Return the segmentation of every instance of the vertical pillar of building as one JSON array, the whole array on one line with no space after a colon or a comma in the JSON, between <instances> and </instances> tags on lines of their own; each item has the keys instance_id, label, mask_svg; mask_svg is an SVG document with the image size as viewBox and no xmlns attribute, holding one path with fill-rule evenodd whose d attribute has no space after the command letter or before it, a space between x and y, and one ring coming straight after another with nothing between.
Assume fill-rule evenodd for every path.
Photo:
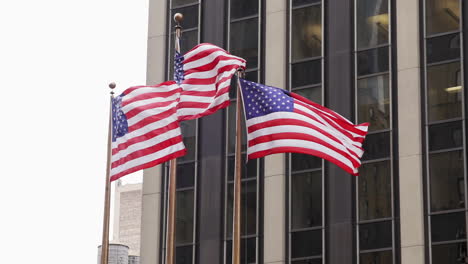
<instances>
[{"instance_id":1,"label":"vertical pillar of building","mask_svg":"<svg viewBox=\"0 0 468 264\"><path fill-rule=\"evenodd\" d=\"M197 236L198 250L196 258L198 259L197 263L222 263L223 255L223 216L224 200L223 196L224 184L224 165L225 155L224 151L225 139L223 131L224 125L224 111L219 111L214 114L199 119L198 166L198 197ZM202 0L201 42L209 42L223 48L225 32L223 25L225 24L225 1L213 0Z\"/></svg>"},{"instance_id":2,"label":"vertical pillar of building","mask_svg":"<svg viewBox=\"0 0 468 264\"><path fill-rule=\"evenodd\" d=\"M425 264L424 233L424 200L422 166L422 150L421 111L420 58L420 39L419 0L396 0L397 59L398 93L398 111L399 165L400 213L401 243L401 263Z\"/></svg>"},{"instance_id":3,"label":"vertical pillar of building","mask_svg":"<svg viewBox=\"0 0 468 264\"><path fill-rule=\"evenodd\" d=\"M336 111L352 121L353 113L353 66L353 16L353 0L328 0L325 6L325 41L326 45L325 54L325 88L326 106ZM355 192L354 178L330 162L326 162L325 192L326 200L326 255L327 263L333 264L350 263L355 263L355 238L353 224L355 210L353 204Z\"/></svg>"},{"instance_id":4,"label":"vertical pillar of building","mask_svg":"<svg viewBox=\"0 0 468 264\"><path fill-rule=\"evenodd\" d=\"M161 180L162 176L161 169L161 165L153 168L144 170L143 177L142 204L141 231L141 240L140 259L142 264L155 264L159 263L160 255L160 242L161 196ZM167 11L167 0L149 0L149 7L148 37L147 60L147 84L156 84L165 81L166 61L166 46L167 34L166 29L167 19L166 15Z\"/></svg>"},{"instance_id":5,"label":"vertical pillar of building","mask_svg":"<svg viewBox=\"0 0 468 264\"><path fill-rule=\"evenodd\" d=\"M265 157L264 162L264 237L263 241L264 245L264 263L286 263L286 255L285 250L286 246L285 227L286 212L285 203L285 154L276 154ZM277 87L286 88L286 47L287 35L286 31L287 25L287 1L279 0L269 0L265 2L266 18L265 53L265 84Z\"/></svg>"}]
</instances>

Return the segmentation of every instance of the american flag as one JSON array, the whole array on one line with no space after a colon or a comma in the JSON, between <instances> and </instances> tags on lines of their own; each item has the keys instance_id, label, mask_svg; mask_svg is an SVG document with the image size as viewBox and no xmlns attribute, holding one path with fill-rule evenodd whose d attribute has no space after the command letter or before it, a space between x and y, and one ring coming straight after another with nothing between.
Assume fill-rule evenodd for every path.
<instances>
[{"instance_id":1,"label":"american flag","mask_svg":"<svg viewBox=\"0 0 468 264\"><path fill-rule=\"evenodd\" d=\"M123 176L136 171L154 166L169 160L175 158L185 155L186 151L182 138L176 111L181 89L174 81L169 81L158 85L150 86L138 86L129 88L120 95L114 98L112 104L112 146L111 169L111 181L115 180Z\"/></svg>"},{"instance_id":2,"label":"american flag","mask_svg":"<svg viewBox=\"0 0 468 264\"><path fill-rule=\"evenodd\" d=\"M176 52L175 59L174 79L180 84L182 89L180 101L177 112L180 120L188 120L197 118L211 114L220 109L227 107L229 104L229 90L232 76L240 68L245 69L246 63L244 59L231 55L226 51L212 44L204 43L196 46L183 56Z\"/></svg>"},{"instance_id":3,"label":"american flag","mask_svg":"<svg viewBox=\"0 0 468 264\"><path fill-rule=\"evenodd\" d=\"M248 159L260 158L270 154L290 152L308 154L328 160L337 165L352 175L357 175L363 153L362 144L367 133L368 123L355 125L337 113L303 97L285 90L240 79L247 129L248 147L247 151Z\"/></svg>"}]
</instances>

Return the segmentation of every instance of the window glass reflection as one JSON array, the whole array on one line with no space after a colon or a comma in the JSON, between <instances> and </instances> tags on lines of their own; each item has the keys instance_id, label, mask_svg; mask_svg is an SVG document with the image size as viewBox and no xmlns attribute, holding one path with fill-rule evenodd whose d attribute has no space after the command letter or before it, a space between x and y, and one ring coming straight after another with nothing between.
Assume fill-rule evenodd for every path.
<instances>
[{"instance_id":1,"label":"window glass reflection","mask_svg":"<svg viewBox=\"0 0 468 264\"><path fill-rule=\"evenodd\" d=\"M369 220L390 217L392 216L391 197L391 180L390 161L384 161L375 163L363 164L359 169L358 185L359 187L359 216L360 220Z\"/></svg>"},{"instance_id":2,"label":"window glass reflection","mask_svg":"<svg viewBox=\"0 0 468 264\"><path fill-rule=\"evenodd\" d=\"M231 23L230 30L230 53L234 55L238 56L244 59L248 62L248 67L257 67L258 63L258 18L251 19L245 20Z\"/></svg>"},{"instance_id":3,"label":"window glass reflection","mask_svg":"<svg viewBox=\"0 0 468 264\"><path fill-rule=\"evenodd\" d=\"M447 214L435 215L431 216L431 242L438 242L454 240L465 239L465 215L463 211L459 213Z\"/></svg>"},{"instance_id":4,"label":"window glass reflection","mask_svg":"<svg viewBox=\"0 0 468 264\"><path fill-rule=\"evenodd\" d=\"M296 171L300 171L304 170L321 168L322 164L322 159L321 159L317 157L305 154L296 153L292 153L291 156L291 169L293 172Z\"/></svg>"},{"instance_id":5,"label":"window glass reflection","mask_svg":"<svg viewBox=\"0 0 468 264\"><path fill-rule=\"evenodd\" d=\"M291 258L297 258L313 256L320 256L322 253L322 230L313 230L311 231L307 231L295 232L291 233Z\"/></svg>"},{"instance_id":6,"label":"window glass reflection","mask_svg":"<svg viewBox=\"0 0 468 264\"><path fill-rule=\"evenodd\" d=\"M364 253L360 254L360 264L392 264L393 260L392 251L380 251L382 252L378 252Z\"/></svg>"},{"instance_id":7,"label":"window glass reflection","mask_svg":"<svg viewBox=\"0 0 468 264\"><path fill-rule=\"evenodd\" d=\"M308 62L295 63L291 65L291 82L292 88L297 87L308 85L320 84L321 82L322 66L320 58L319 60L307 61Z\"/></svg>"},{"instance_id":8,"label":"window glass reflection","mask_svg":"<svg viewBox=\"0 0 468 264\"><path fill-rule=\"evenodd\" d=\"M438 37L434 37L427 40L427 63L432 63L455 59L460 58L460 34L452 34L450 35L446 35Z\"/></svg>"},{"instance_id":9,"label":"window glass reflection","mask_svg":"<svg viewBox=\"0 0 468 264\"><path fill-rule=\"evenodd\" d=\"M390 132L385 133L371 134L366 136L366 139L363 144L364 152L365 150L362 160L368 160L385 158L390 157Z\"/></svg>"},{"instance_id":10,"label":"window glass reflection","mask_svg":"<svg viewBox=\"0 0 468 264\"><path fill-rule=\"evenodd\" d=\"M230 0L230 11L231 19L237 19L239 18L246 17L258 14L258 8L259 4L258 0Z\"/></svg>"},{"instance_id":11,"label":"window glass reflection","mask_svg":"<svg viewBox=\"0 0 468 264\"><path fill-rule=\"evenodd\" d=\"M183 138L183 141L187 150L187 154L184 156L179 158L178 160L180 161L184 161L195 160L196 142L196 120L191 120L187 121L184 121L180 123L181 130Z\"/></svg>"},{"instance_id":12,"label":"window glass reflection","mask_svg":"<svg viewBox=\"0 0 468 264\"><path fill-rule=\"evenodd\" d=\"M185 191L178 191L176 194L177 203L176 204L176 244L182 244L193 243L193 224L194 202L194 195L193 197L194 191L192 190Z\"/></svg>"},{"instance_id":13,"label":"window glass reflection","mask_svg":"<svg viewBox=\"0 0 468 264\"><path fill-rule=\"evenodd\" d=\"M184 29L188 29L198 27L198 23L199 5L195 5L191 6L179 8L176 8L171 10L171 17L169 18L173 18L176 13L180 13L184 15L184 17L180 24ZM175 21L172 19L170 19L171 23L171 31L175 31Z\"/></svg>"},{"instance_id":14,"label":"window glass reflection","mask_svg":"<svg viewBox=\"0 0 468 264\"><path fill-rule=\"evenodd\" d=\"M178 189L181 188L193 187L194 185L195 168L195 164L196 163L193 162L186 164L178 164L177 167L177 179L176 184Z\"/></svg>"},{"instance_id":15,"label":"window glass reflection","mask_svg":"<svg viewBox=\"0 0 468 264\"><path fill-rule=\"evenodd\" d=\"M315 5L303 8L292 10L291 45L292 60L294 61L305 58L321 56L322 37L321 14L321 5Z\"/></svg>"},{"instance_id":16,"label":"window glass reflection","mask_svg":"<svg viewBox=\"0 0 468 264\"><path fill-rule=\"evenodd\" d=\"M198 0L171 0L171 6L172 8L180 6L187 5L191 4L198 3Z\"/></svg>"},{"instance_id":17,"label":"window glass reflection","mask_svg":"<svg viewBox=\"0 0 468 264\"><path fill-rule=\"evenodd\" d=\"M317 172L312 172L296 174L291 175L291 193L292 229L298 229L322 225L322 171L315 171Z\"/></svg>"},{"instance_id":18,"label":"window glass reflection","mask_svg":"<svg viewBox=\"0 0 468 264\"><path fill-rule=\"evenodd\" d=\"M429 161L429 166L431 206L431 212L450 210L460 208L464 208L464 199L465 193L464 189L463 158L463 151L453 151L453 152L430 154Z\"/></svg>"},{"instance_id":19,"label":"window glass reflection","mask_svg":"<svg viewBox=\"0 0 468 264\"><path fill-rule=\"evenodd\" d=\"M292 0L292 5L293 7L303 5L316 3L320 3L320 0Z\"/></svg>"},{"instance_id":20,"label":"window glass reflection","mask_svg":"<svg viewBox=\"0 0 468 264\"><path fill-rule=\"evenodd\" d=\"M314 102L321 104L321 100L322 88L321 86L314 86L316 87L312 87L300 89L294 89L291 91L302 96Z\"/></svg>"},{"instance_id":21,"label":"window glass reflection","mask_svg":"<svg viewBox=\"0 0 468 264\"><path fill-rule=\"evenodd\" d=\"M463 141L463 132L462 121L457 121L459 122L454 122L432 125L429 128L429 149L430 151L462 147Z\"/></svg>"},{"instance_id":22,"label":"window glass reflection","mask_svg":"<svg viewBox=\"0 0 468 264\"><path fill-rule=\"evenodd\" d=\"M192 262L193 249L192 246L180 246L175 248L175 263L178 264L191 264Z\"/></svg>"},{"instance_id":23,"label":"window glass reflection","mask_svg":"<svg viewBox=\"0 0 468 264\"><path fill-rule=\"evenodd\" d=\"M427 67L427 83L428 117L429 121L435 121L448 119L462 116L462 110L461 103L462 101L461 70L459 62Z\"/></svg>"},{"instance_id":24,"label":"window glass reflection","mask_svg":"<svg viewBox=\"0 0 468 264\"><path fill-rule=\"evenodd\" d=\"M370 123L369 131L372 131L390 128L390 110L389 87L389 75L382 75L358 80L357 86L358 94L358 117L359 123L368 122Z\"/></svg>"},{"instance_id":25,"label":"window glass reflection","mask_svg":"<svg viewBox=\"0 0 468 264\"><path fill-rule=\"evenodd\" d=\"M257 198L256 191L257 193L257 185L256 180L251 180L242 182L242 186L241 209L242 210L241 215L241 235L255 235L256 233ZM233 182L228 184L227 197L226 226L227 230L226 237L232 237L233 213L233 202L234 197L233 192L234 186Z\"/></svg>"},{"instance_id":26,"label":"window glass reflection","mask_svg":"<svg viewBox=\"0 0 468 264\"><path fill-rule=\"evenodd\" d=\"M457 30L459 30L460 18L460 0L426 0L426 29L427 35L429 35L446 32Z\"/></svg>"},{"instance_id":27,"label":"window glass reflection","mask_svg":"<svg viewBox=\"0 0 468 264\"><path fill-rule=\"evenodd\" d=\"M384 248L392 247L392 221L384 221L386 222L381 222L366 224L361 224L359 227L359 242L360 250L366 250Z\"/></svg>"},{"instance_id":28,"label":"window glass reflection","mask_svg":"<svg viewBox=\"0 0 468 264\"><path fill-rule=\"evenodd\" d=\"M357 58L358 76L362 76L376 73L387 72L389 69L389 48L387 47L380 48L364 51L358 53Z\"/></svg>"},{"instance_id":29,"label":"window glass reflection","mask_svg":"<svg viewBox=\"0 0 468 264\"><path fill-rule=\"evenodd\" d=\"M389 39L389 27L388 4L388 0L357 0L357 35L358 49L369 48L388 43Z\"/></svg>"},{"instance_id":30,"label":"window glass reflection","mask_svg":"<svg viewBox=\"0 0 468 264\"><path fill-rule=\"evenodd\" d=\"M466 255L466 242L461 243L447 244L440 245L436 245L432 246L432 264L459 264L461 259Z\"/></svg>"}]
</instances>

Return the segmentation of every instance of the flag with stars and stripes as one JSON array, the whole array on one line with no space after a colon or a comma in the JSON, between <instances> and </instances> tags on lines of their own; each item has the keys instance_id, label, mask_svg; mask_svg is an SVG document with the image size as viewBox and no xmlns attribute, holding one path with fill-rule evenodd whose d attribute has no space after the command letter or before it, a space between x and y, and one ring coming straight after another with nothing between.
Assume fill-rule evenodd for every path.
<instances>
[{"instance_id":1,"label":"flag with stars and stripes","mask_svg":"<svg viewBox=\"0 0 468 264\"><path fill-rule=\"evenodd\" d=\"M212 44L204 43L196 46L191 50L182 56L176 52L174 70L174 78L180 85L182 89L180 101L177 112L180 120L187 120L194 119L211 114L229 105L229 90L232 77L239 68L245 69L246 63L244 59L231 55L226 51Z\"/></svg>"},{"instance_id":2,"label":"flag with stars and stripes","mask_svg":"<svg viewBox=\"0 0 468 264\"><path fill-rule=\"evenodd\" d=\"M355 125L340 115L333 111L298 95L279 88L272 87L240 79L241 89L246 119L248 146L247 151L248 159L253 159L276 153L294 152L313 155L327 160L337 165L352 175L357 175L363 153L362 144L365 138L369 124L365 123L359 125Z\"/></svg>"},{"instance_id":3,"label":"flag with stars and stripes","mask_svg":"<svg viewBox=\"0 0 468 264\"><path fill-rule=\"evenodd\" d=\"M182 140L181 130L179 124L176 111L181 89L174 81L171 81L152 86L138 86L129 88L120 95L114 98L112 102L112 143L111 172L111 181L115 180L130 173L143 169L151 167L169 160L175 158L185 155L186 150Z\"/></svg>"}]
</instances>

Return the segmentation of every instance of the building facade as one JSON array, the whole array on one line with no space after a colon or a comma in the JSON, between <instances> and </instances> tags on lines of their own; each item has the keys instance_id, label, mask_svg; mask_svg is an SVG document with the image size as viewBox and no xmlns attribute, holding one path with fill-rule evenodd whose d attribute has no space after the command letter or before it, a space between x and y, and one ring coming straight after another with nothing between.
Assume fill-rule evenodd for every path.
<instances>
[{"instance_id":1,"label":"building facade","mask_svg":"<svg viewBox=\"0 0 468 264\"><path fill-rule=\"evenodd\" d=\"M369 134L365 142L365 151L359 177L350 176L331 163L309 156L293 154L277 154L247 163L243 170L242 187L242 263L339 264L347 263L378 264L435 264L468 263L466 248L467 238L467 180L466 115L464 81L466 75L464 49L468 44L464 31L468 23L468 10L465 1L459 0L150 0L147 73L147 84L156 84L172 78L174 28L173 15L178 12L184 14L181 50L186 52L198 43L207 42L215 44L247 60L246 79L290 90L336 111L354 122L370 122ZM186 122L181 125L188 154L178 160L176 235L176 263L231 263L235 110L236 94L233 88L231 107L199 120ZM164 264L167 196L167 167L159 166L144 171L141 252L141 263L146 264Z\"/></svg>"}]
</instances>

